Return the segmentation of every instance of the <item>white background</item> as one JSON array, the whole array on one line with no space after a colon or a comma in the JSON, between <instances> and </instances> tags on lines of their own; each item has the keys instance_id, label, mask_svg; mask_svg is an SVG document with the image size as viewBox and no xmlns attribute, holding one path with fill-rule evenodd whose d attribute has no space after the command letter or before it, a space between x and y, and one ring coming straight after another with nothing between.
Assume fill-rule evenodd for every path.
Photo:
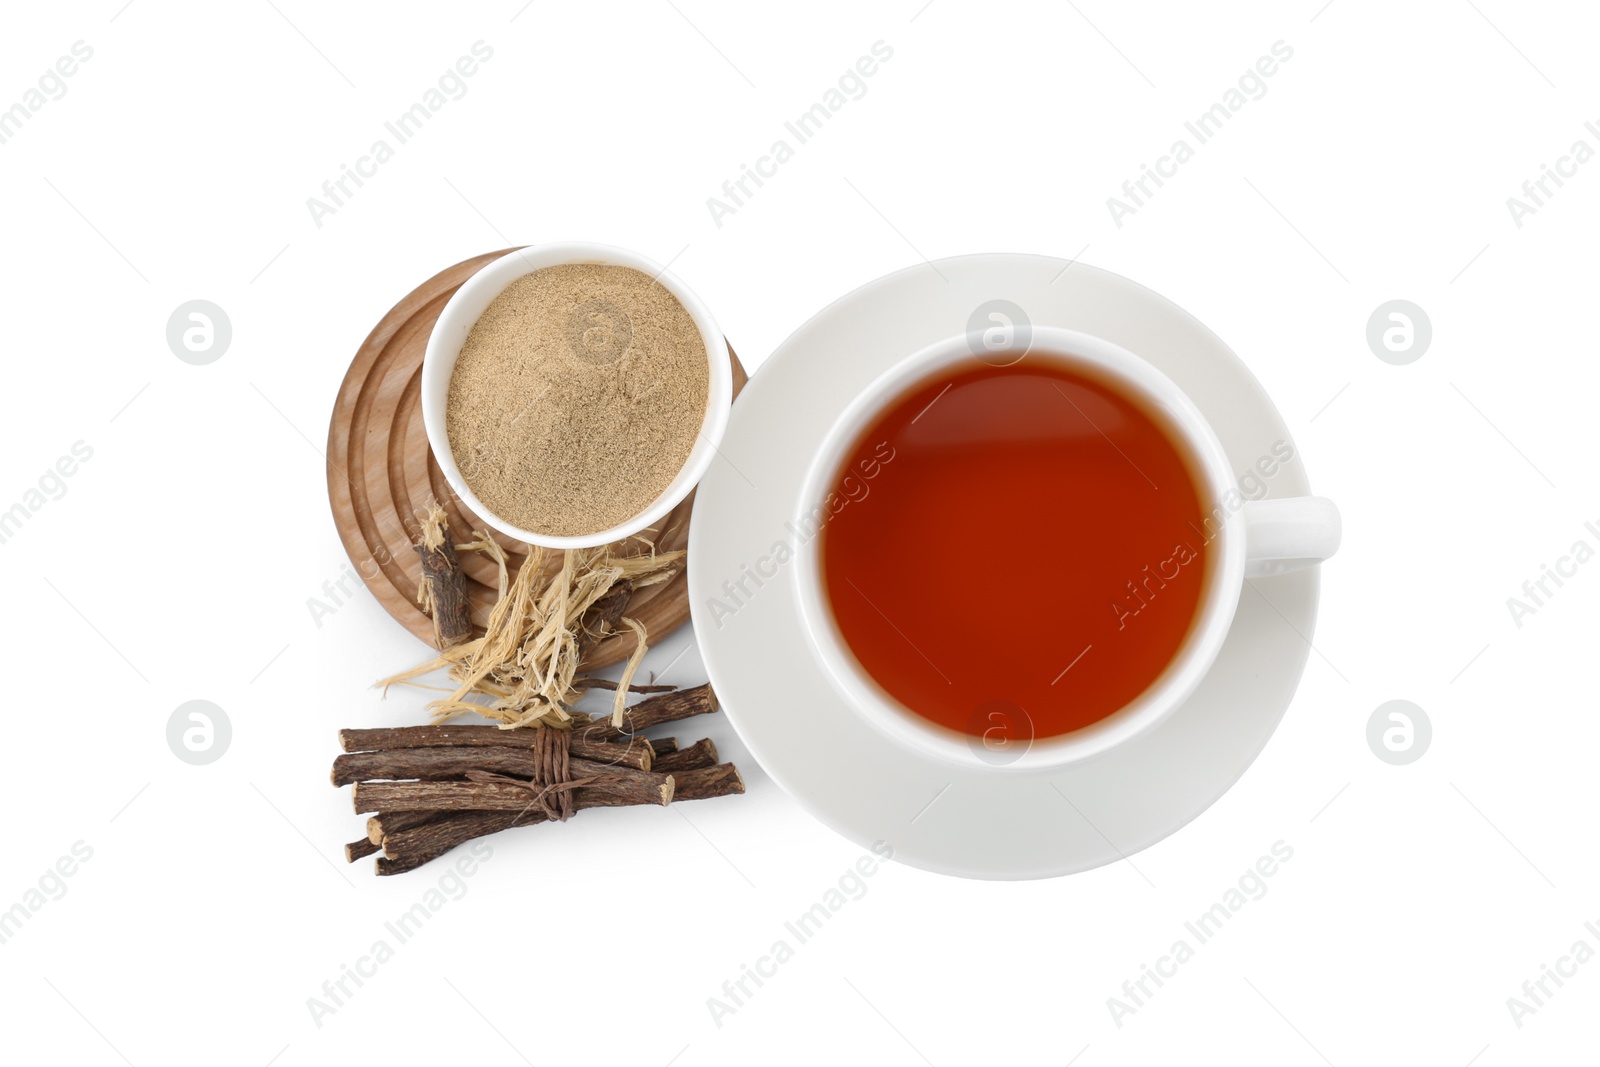
<instances>
[{"instance_id":1,"label":"white background","mask_svg":"<svg viewBox=\"0 0 1600 1067\"><path fill-rule=\"evenodd\" d=\"M1505 603L1600 521L1593 467L1595 233L1600 163L1587 165L1519 229L1505 203L1600 118L1594 16L1577 5L1351 0L1232 4L814 3L781 9L732 3L342 5L111 1L12 9L0 42L0 107L10 106L79 39L94 55L0 151L7 376L0 509L12 506L80 439L94 456L5 544L7 768L0 910L20 901L78 840L94 853L0 950L0 1044L11 1061L282 1064L441 1059L478 1063L1151 1063L1193 1059L1280 1064L1592 1062L1600 961L1587 964L1518 1028L1505 1002L1600 923L1600 867L1594 851L1596 562L1516 626ZM336 387L363 336L397 298L445 265L507 244L568 238L616 242L666 262L704 297L750 368L836 295L925 257L1000 250L1075 256L1141 281L1195 313L1241 354L1286 416L1317 489L1342 504L1346 544L1325 570L1316 650L1283 725L1242 782L1192 825L1126 863L1039 884L968 883L891 865L720 1028L706 1005L854 864L860 850L811 820L751 763L724 722L708 728L749 782L749 795L671 811L591 811L571 825L501 835L465 890L319 1027L306 1005L448 871L443 863L391 880L338 860L363 823L326 780L337 727L421 722L423 696L368 688L424 651L363 592L317 624L307 606L345 563L328 511L321 448ZM1105 203L1281 39L1294 56L1196 157L1119 229ZM718 228L705 203L881 39L894 57L756 196ZM305 204L481 38L494 58L338 212L315 225ZM1281 839L1294 859L1139 1012L1115 1024L1106 1004ZM1414 300L1432 317L1433 345L1409 367L1379 362L1363 336L1371 310L1392 297ZM180 363L164 341L168 314L194 297L217 302L233 321L232 347L209 367ZM199 697L227 710L234 740L218 763L189 767L168 752L164 727L175 706ZM1367 717L1395 697L1425 708L1435 739L1418 763L1393 768L1367 750ZM669 682L704 680L684 631L651 654Z\"/></svg>"}]
</instances>

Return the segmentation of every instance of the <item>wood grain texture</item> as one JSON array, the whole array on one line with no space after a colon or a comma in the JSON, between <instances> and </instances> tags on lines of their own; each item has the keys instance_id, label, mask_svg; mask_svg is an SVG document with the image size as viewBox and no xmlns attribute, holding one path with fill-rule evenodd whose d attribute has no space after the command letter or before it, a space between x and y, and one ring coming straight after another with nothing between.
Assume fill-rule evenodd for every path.
<instances>
[{"instance_id":1,"label":"wood grain texture","mask_svg":"<svg viewBox=\"0 0 1600 1067\"><path fill-rule=\"evenodd\" d=\"M451 490L428 446L420 404L420 364L435 320L458 287L480 269L514 249L504 249L470 258L441 271L401 299L380 321L360 347L343 380L330 421L327 454L328 489L335 524L354 569L387 612L423 642L435 645L433 626L416 601L423 570L414 546L429 508L436 502L444 509L453 539L459 543L471 540L473 529L489 529ZM671 581L639 590L628 604L628 614L644 624L653 643L689 619L686 575L680 573ZM478 553L461 554L475 632L480 633L497 594L495 565ZM693 492L647 533L663 552L686 547ZM626 630L601 641L584 660L583 669L595 669L624 661L634 648L635 636ZM489 531L508 554L513 578L528 554L529 546ZM735 397L748 378L730 346ZM562 552L546 554L546 568L552 572L560 567Z\"/></svg>"}]
</instances>

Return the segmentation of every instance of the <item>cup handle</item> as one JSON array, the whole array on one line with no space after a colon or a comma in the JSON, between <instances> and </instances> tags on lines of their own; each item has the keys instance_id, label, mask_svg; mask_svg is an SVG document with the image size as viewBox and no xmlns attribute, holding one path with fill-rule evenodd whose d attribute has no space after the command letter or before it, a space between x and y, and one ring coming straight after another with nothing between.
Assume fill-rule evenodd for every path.
<instances>
[{"instance_id":1,"label":"cup handle","mask_svg":"<svg viewBox=\"0 0 1600 1067\"><path fill-rule=\"evenodd\" d=\"M1282 574L1317 564L1335 554L1341 539L1341 519L1337 506L1330 500L1321 496L1246 501L1243 512L1247 558L1245 576L1251 578Z\"/></svg>"}]
</instances>

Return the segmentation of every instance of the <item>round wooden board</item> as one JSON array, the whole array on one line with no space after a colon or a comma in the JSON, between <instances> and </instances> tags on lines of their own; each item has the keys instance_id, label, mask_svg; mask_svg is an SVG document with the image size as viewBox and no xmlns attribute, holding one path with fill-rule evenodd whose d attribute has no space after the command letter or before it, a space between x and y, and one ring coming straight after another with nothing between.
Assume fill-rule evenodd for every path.
<instances>
[{"instance_id":1,"label":"round wooden board","mask_svg":"<svg viewBox=\"0 0 1600 1067\"><path fill-rule=\"evenodd\" d=\"M457 288L482 267L515 249L505 249L473 257L445 269L405 296L383 317L359 349L341 385L330 423L327 454L330 503L341 541L357 573L390 615L425 643L435 643L431 621L416 603L422 565L413 547L419 536L421 520L436 502L443 506L457 544L472 540L474 531L489 529L449 488L428 446L420 405L420 367L433 323ZM686 574L681 572L669 582L641 589L629 604L628 614L643 623L652 642L674 630L689 618ZM496 598L497 569L479 552L461 553L474 622L481 631ZM686 547L693 492L646 533L662 552ZM601 642L583 666L590 670L620 662L632 652L635 638L629 631ZM507 553L513 578L529 555L528 545L491 533ZM735 397L748 378L730 345ZM546 553L546 570L559 569L562 552Z\"/></svg>"}]
</instances>

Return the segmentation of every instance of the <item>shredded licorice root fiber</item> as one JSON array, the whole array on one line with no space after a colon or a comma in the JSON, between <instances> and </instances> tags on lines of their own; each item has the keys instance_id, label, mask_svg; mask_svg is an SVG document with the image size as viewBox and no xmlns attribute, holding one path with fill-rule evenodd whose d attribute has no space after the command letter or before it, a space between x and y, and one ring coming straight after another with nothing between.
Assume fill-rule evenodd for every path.
<instances>
[{"instance_id":1,"label":"shredded licorice root fiber","mask_svg":"<svg viewBox=\"0 0 1600 1067\"><path fill-rule=\"evenodd\" d=\"M509 581L506 554L493 539L480 532L476 541L455 546L457 551L480 551L498 565L500 597L493 608L483 636L443 649L436 658L376 683L386 689L446 668L456 685L449 695L427 705L435 722L444 722L471 712L496 720L506 729L539 724L561 728L573 725L572 707L587 688L574 683L582 656L607 633L594 633L584 625L586 617L598 603L621 588L620 601L639 588L665 581L677 574L683 551L620 556L609 546L565 550L559 570L544 577L545 549L535 546L514 581ZM634 632L638 641L616 688L611 721L621 723L631 680L648 648L646 627L626 615L602 621L607 631L614 620Z\"/></svg>"}]
</instances>

